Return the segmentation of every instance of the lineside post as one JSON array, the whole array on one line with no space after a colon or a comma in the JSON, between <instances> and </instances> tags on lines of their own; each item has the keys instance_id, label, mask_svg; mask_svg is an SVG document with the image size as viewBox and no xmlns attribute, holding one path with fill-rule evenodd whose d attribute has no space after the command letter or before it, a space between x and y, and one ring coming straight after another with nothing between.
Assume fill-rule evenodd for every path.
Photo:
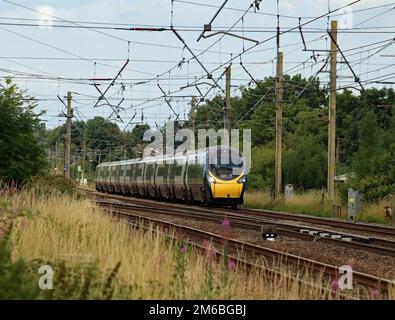
<instances>
[{"instance_id":1,"label":"lineside post","mask_svg":"<svg viewBox=\"0 0 395 320\"><path fill-rule=\"evenodd\" d=\"M67 116L66 125L65 143L64 154L64 176L66 179L70 179L70 164L71 142L71 127L73 114L71 101L72 103L72 93L68 91L67 98L67 113L66 118Z\"/></svg>"},{"instance_id":2,"label":"lineside post","mask_svg":"<svg viewBox=\"0 0 395 320\"><path fill-rule=\"evenodd\" d=\"M231 104L230 106L231 91L230 93L231 87L231 66L228 66L226 70L226 98L224 112L224 130L225 128L228 132L229 134L231 127L230 116L230 112Z\"/></svg>"},{"instance_id":3,"label":"lineside post","mask_svg":"<svg viewBox=\"0 0 395 320\"><path fill-rule=\"evenodd\" d=\"M276 90L276 139L275 162L275 198L279 198L282 194L281 190L282 186L282 142L283 114L283 52L278 51L277 62Z\"/></svg>"},{"instance_id":4,"label":"lineside post","mask_svg":"<svg viewBox=\"0 0 395 320\"><path fill-rule=\"evenodd\" d=\"M327 186L328 192L327 196L329 201L335 201L335 187L336 161L336 103L337 71L337 21L331 21L331 39L330 66L329 109L328 137L328 167Z\"/></svg>"}]
</instances>

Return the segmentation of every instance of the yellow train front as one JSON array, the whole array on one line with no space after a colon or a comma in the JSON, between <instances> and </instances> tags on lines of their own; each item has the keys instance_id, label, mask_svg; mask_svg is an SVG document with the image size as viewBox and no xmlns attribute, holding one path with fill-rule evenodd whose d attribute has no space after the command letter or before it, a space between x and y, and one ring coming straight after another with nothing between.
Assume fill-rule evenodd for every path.
<instances>
[{"instance_id":1,"label":"yellow train front","mask_svg":"<svg viewBox=\"0 0 395 320\"><path fill-rule=\"evenodd\" d=\"M222 148L208 150L208 160L206 174L206 189L208 192L207 203L212 204L228 204L234 206L243 203L243 195L246 183L246 178L243 158L236 149L222 147ZM217 154L215 158L214 154L215 151ZM210 160L212 156L214 159Z\"/></svg>"},{"instance_id":2,"label":"yellow train front","mask_svg":"<svg viewBox=\"0 0 395 320\"><path fill-rule=\"evenodd\" d=\"M233 148L220 146L207 148L194 152L180 155L152 157L100 164L97 168L96 190L100 191L170 201L193 202L222 205L230 205L234 207L243 202L243 195L246 183L244 160L239 151Z\"/></svg>"}]
</instances>

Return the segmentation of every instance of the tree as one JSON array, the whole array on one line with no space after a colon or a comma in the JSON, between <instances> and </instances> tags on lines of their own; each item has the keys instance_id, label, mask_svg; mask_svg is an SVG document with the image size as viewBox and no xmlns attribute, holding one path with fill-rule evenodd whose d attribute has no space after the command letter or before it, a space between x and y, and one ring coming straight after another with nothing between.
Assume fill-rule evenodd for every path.
<instances>
[{"instance_id":1,"label":"tree","mask_svg":"<svg viewBox=\"0 0 395 320\"><path fill-rule=\"evenodd\" d=\"M354 187L365 190L371 200L375 195L380 196L392 189L395 182L395 144L393 140L395 133L395 118L393 114L395 98L395 91L390 88L369 88L357 95L347 89L337 94L337 133L338 153L337 174L356 172L359 183ZM321 85L318 79L311 78L305 79L298 75L284 75L283 132L283 151L284 155L283 168L284 183L292 183L301 188L320 188L326 184L328 129L328 104L327 89ZM241 89L241 97L232 97L231 112L234 128L248 128L252 130L253 162L249 186L259 188L266 188L271 185L274 166L272 155L274 151L275 123L275 78L267 76L254 87L245 87ZM224 97L216 96L199 107L195 117L198 127L208 120L211 128L222 128Z\"/></svg>"},{"instance_id":2,"label":"tree","mask_svg":"<svg viewBox=\"0 0 395 320\"><path fill-rule=\"evenodd\" d=\"M327 164L326 160L327 160L326 150L316 142L313 137L304 137L304 143L296 145L294 148L286 150L284 153L283 169L284 175L284 183L290 183L300 188L320 188L326 184Z\"/></svg>"},{"instance_id":3,"label":"tree","mask_svg":"<svg viewBox=\"0 0 395 320\"><path fill-rule=\"evenodd\" d=\"M364 195L366 201L376 201L395 191L395 142L392 140L395 135L395 117L390 118L386 121L388 124L388 129L383 129L374 114L374 111L368 111L360 122L358 128L358 149L352 156L351 168L356 173L356 180L353 187L358 188Z\"/></svg>"},{"instance_id":4,"label":"tree","mask_svg":"<svg viewBox=\"0 0 395 320\"><path fill-rule=\"evenodd\" d=\"M252 159L251 170L248 176L247 182L249 187L265 190L274 187L274 177L275 157L274 148L271 146L265 146L263 147L254 147L252 150Z\"/></svg>"},{"instance_id":5,"label":"tree","mask_svg":"<svg viewBox=\"0 0 395 320\"><path fill-rule=\"evenodd\" d=\"M103 149L113 147L120 145L121 139L121 132L119 128L116 124L111 122L107 120L102 117L95 117L95 118L88 120L86 124L86 133L87 144L90 148L97 149Z\"/></svg>"},{"instance_id":6,"label":"tree","mask_svg":"<svg viewBox=\"0 0 395 320\"><path fill-rule=\"evenodd\" d=\"M150 127L148 124L142 124L140 125L136 125L131 131L126 134L127 143L133 145L137 144L141 144L143 141L144 133L151 128Z\"/></svg>"},{"instance_id":7,"label":"tree","mask_svg":"<svg viewBox=\"0 0 395 320\"><path fill-rule=\"evenodd\" d=\"M47 168L47 157L44 145L40 144L41 123L39 119L40 115L34 112L36 105L33 98L30 98L26 101L24 94L16 85L12 83L11 79L7 78L4 85L0 84L0 177L7 179L13 179L18 183L22 183L30 177L44 172Z\"/></svg>"}]
</instances>

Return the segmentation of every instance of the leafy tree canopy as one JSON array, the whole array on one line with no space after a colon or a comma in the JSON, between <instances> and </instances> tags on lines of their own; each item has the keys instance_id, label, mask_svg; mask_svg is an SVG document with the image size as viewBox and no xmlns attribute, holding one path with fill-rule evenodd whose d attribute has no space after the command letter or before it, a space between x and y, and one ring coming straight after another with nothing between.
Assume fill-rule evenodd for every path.
<instances>
[{"instance_id":1,"label":"leafy tree canopy","mask_svg":"<svg viewBox=\"0 0 395 320\"><path fill-rule=\"evenodd\" d=\"M44 172L47 166L45 146L40 143L40 137L42 130L42 125L39 119L41 113L34 113L36 106L32 97L27 100L23 92L9 79L5 79L4 84L0 82L0 177L14 180L18 183L22 183L31 176Z\"/></svg>"}]
</instances>

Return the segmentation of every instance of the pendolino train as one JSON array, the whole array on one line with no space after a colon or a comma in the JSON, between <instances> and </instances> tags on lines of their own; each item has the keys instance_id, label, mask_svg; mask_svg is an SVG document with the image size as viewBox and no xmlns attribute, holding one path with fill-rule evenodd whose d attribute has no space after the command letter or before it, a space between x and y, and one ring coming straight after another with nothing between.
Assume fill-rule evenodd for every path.
<instances>
[{"instance_id":1,"label":"pendolino train","mask_svg":"<svg viewBox=\"0 0 395 320\"><path fill-rule=\"evenodd\" d=\"M246 183L246 173L244 159L238 150L230 147L217 146L202 149L192 153L170 156L160 156L106 163L99 164L96 169L97 173L96 186L97 191L158 199L221 205L230 205L234 207L243 203L243 195Z\"/></svg>"}]
</instances>

